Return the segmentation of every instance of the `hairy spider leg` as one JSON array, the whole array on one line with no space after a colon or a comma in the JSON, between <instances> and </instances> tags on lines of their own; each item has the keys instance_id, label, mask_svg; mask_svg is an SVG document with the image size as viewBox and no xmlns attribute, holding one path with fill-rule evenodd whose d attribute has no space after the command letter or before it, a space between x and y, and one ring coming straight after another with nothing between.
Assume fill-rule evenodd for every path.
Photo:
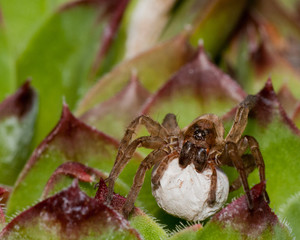
<instances>
[{"instance_id":1,"label":"hairy spider leg","mask_svg":"<svg viewBox=\"0 0 300 240\"><path fill-rule=\"evenodd\" d=\"M209 194L208 199L208 205L212 207L214 204L216 200L217 183L217 172L214 164L210 164L210 167L212 171L211 177L211 181Z\"/></svg>"},{"instance_id":2,"label":"hairy spider leg","mask_svg":"<svg viewBox=\"0 0 300 240\"><path fill-rule=\"evenodd\" d=\"M134 153L138 147L143 147L153 149L157 149L164 145L165 141L161 138L157 136L155 137L149 136L145 136L136 139L129 144L122 155L121 154L121 159L118 159L115 163L110 173L109 177L105 180L108 184L108 192L106 201L109 203L111 202L113 196L113 192L114 186L116 179L132 157Z\"/></svg>"},{"instance_id":3,"label":"hairy spider leg","mask_svg":"<svg viewBox=\"0 0 300 240\"><path fill-rule=\"evenodd\" d=\"M152 151L141 163L137 171L133 181L133 184L128 195L125 203L123 207L123 214L125 218L127 218L134 207L134 203L140 191L144 181L145 175L147 170L151 169L153 165L165 158L168 154L167 152L162 149L159 149Z\"/></svg>"},{"instance_id":4,"label":"hairy spider leg","mask_svg":"<svg viewBox=\"0 0 300 240\"><path fill-rule=\"evenodd\" d=\"M150 117L143 115L141 115L133 120L129 125L126 130L124 135L120 143L117 156L115 162L115 164L117 164L123 156L125 151L132 139L132 137L136 130L139 125L144 125L151 136L159 136L163 138L167 135L167 130L157 122L150 118Z\"/></svg>"},{"instance_id":5,"label":"hairy spider leg","mask_svg":"<svg viewBox=\"0 0 300 240\"><path fill-rule=\"evenodd\" d=\"M123 213L126 218L128 217L134 206L134 203L139 193L143 183L146 171L152 168L156 164L161 162L165 162L165 160L168 162L172 160L176 154L176 152L169 154L169 152L172 149L158 148L167 143L163 142L159 146L155 147L159 150L155 150L148 155L142 162L136 174L134 179L133 184L127 197L127 199L123 208ZM165 138L168 134L175 135L180 134L180 129L176 120L176 116L170 113L165 116L162 124L164 132L162 134L160 130L154 133L162 138ZM154 123L158 126L159 124L151 119L154 122L149 124L153 127ZM162 127L160 126L155 128L156 130ZM147 131L151 133L150 130ZM167 134L165 131L166 128Z\"/></svg>"},{"instance_id":6,"label":"hairy spider leg","mask_svg":"<svg viewBox=\"0 0 300 240\"><path fill-rule=\"evenodd\" d=\"M176 152L172 152L159 162L158 163L158 164L155 171L152 176L151 181L154 186L154 189L158 187L159 185L160 180L166 170L167 170L169 163L177 157L178 157L178 153Z\"/></svg>"},{"instance_id":7,"label":"hairy spider leg","mask_svg":"<svg viewBox=\"0 0 300 240\"><path fill-rule=\"evenodd\" d=\"M120 160L124 154L124 152L127 147L131 141L132 137L136 130L139 125L144 125L151 136L158 136L162 138L163 140L167 135L168 133L166 129L159 123L150 118L149 116L141 115L133 120L129 125L126 130L124 135L120 143L117 156L115 162L116 165Z\"/></svg>"},{"instance_id":8,"label":"hairy spider leg","mask_svg":"<svg viewBox=\"0 0 300 240\"><path fill-rule=\"evenodd\" d=\"M247 136L242 137L238 143L239 155L242 156L244 164L250 165L245 168L249 168L251 169L245 171L250 171L246 174L248 175L257 167L259 171L260 182L264 182L266 180L265 175L265 166L263 158L259 148L259 145L257 141L254 137L245 135ZM253 157L250 157L244 158L243 159L243 155L248 147L250 150L252 155L248 155ZM270 200L265 188L263 192L265 199L267 203L270 203Z\"/></svg>"},{"instance_id":9,"label":"hairy spider leg","mask_svg":"<svg viewBox=\"0 0 300 240\"><path fill-rule=\"evenodd\" d=\"M175 135L179 135L180 133L180 127L179 129L178 124L176 119L176 115L172 114L173 113L168 113L165 117L162 123L162 127L163 125L167 130L169 134Z\"/></svg>"},{"instance_id":10,"label":"hairy spider leg","mask_svg":"<svg viewBox=\"0 0 300 240\"><path fill-rule=\"evenodd\" d=\"M108 178L104 182L108 183L108 187L107 202L110 203L113 195L113 190L115 181L118 176L127 163L125 161L125 165L122 161L123 157L132 139L132 137L136 130L139 125L144 125L149 133L150 133L150 136L161 136L163 140L164 138L167 134L167 130L157 122L150 118L150 117L143 115L141 115L133 120L129 125L126 130L124 135L120 143L116 159L113 167ZM144 142L146 142L141 139L134 143L130 149L134 148L134 152L138 145L138 141L143 142L139 144L143 144Z\"/></svg>"},{"instance_id":11,"label":"hairy spider leg","mask_svg":"<svg viewBox=\"0 0 300 240\"><path fill-rule=\"evenodd\" d=\"M250 111L254 106L257 101L257 97L253 95L248 95L239 105L235 115L234 122L228 134L225 139L226 142L233 142L237 143L240 139L247 125L248 117L248 115Z\"/></svg>"},{"instance_id":12,"label":"hairy spider leg","mask_svg":"<svg viewBox=\"0 0 300 240\"><path fill-rule=\"evenodd\" d=\"M162 139L166 139L170 131L171 133L175 133L180 132L176 119L176 116L173 114L167 114L165 117L162 125L152 119L148 116L142 115L133 120L129 125L120 143L117 156L113 167L108 178L104 181L108 183L107 203L110 203L112 198L115 181L118 176L123 169L131 158L135 151L139 147L144 147L148 148L157 149L161 147L166 142ZM133 134L139 125L144 125L150 134L150 137L142 137L135 140L131 142Z\"/></svg>"},{"instance_id":13,"label":"hairy spider leg","mask_svg":"<svg viewBox=\"0 0 300 240\"><path fill-rule=\"evenodd\" d=\"M154 173L151 178L151 181L154 186L154 188L158 187L159 183L160 180L167 168L169 163L175 158L179 156L179 154L177 151L173 151L170 149L171 151L172 152L159 162L157 164L156 169ZM162 125L166 128L170 135L175 136L180 136L180 129L177 122L176 117L177 116L171 113L168 113L164 118ZM178 138L177 141L175 145L178 145ZM174 143L170 143L171 146ZM165 146L168 147L168 145Z\"/></svg>"},{"instance_id":14,"label":"hairy spider leg","mask_svg":"<svg viewBox=\"0 0 300 240\"><path fill-rule=\"evenodd\" d=\"M265 165L261 152L259 148L259 145L257 141L254 137L245 135L247 136L242 137L244 138L244 142L249 146L252 156L253 155L255 163L259 171L259 175L261 183L266 181L265 174ZM267 203L270 203L270 200L268 195L266 191L266 189L265 188L263 192L264 196L264 197Z\"/></svg>"},{"instance_id":15,"label":"hairy spider leg","mask_svg":"<svg viewBox=\"0 0 300 240\"><path fill-rule=\"evenodd\" d=\"M228 155L233 164L237 170L239 174L246 196L248 207L249 209L253 209L253 202L251 196L249 187L247 179L247 175L245 167L241 157L238 152L237 144L233 142L227 142L225 147Z\"/></svg>"},{"instance_id":16,"label":"hairy spider leg","mask_svg":"<svg viewBox=\"0 0 300 240\"><path fill-rule=\"evenodd\" d=\"M249 154L244 154L246 155L242 155L241 157L245 167L246 176L248 177L250 173L254 171L255 167L256 167L253 155ZM242 183L239 176L238 178L234 180L231 184L229 191L231 192L237 190L242 186Z\"/></svg>"}]
</instances>

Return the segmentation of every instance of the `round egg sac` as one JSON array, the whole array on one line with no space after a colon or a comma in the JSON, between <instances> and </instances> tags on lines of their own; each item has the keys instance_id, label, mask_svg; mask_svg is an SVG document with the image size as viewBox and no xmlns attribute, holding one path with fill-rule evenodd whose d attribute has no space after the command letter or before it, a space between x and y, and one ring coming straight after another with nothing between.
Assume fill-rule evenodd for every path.
<instances>
[{"instance_id":1,"label":"round egg sac","mask_svg":"<svg viewBox=\"0 0 300 240\"><path fill-rule=\"evenodd\" d=\"M229 182L227 176L221 169L217 168L217 182L216 201L213 206L209 206L208 199L211 183L211 176L212 172L210 168L205 169L202 173L198 173L192 163L185 168L181 168L178 163L178 157L170 162L168 167L160 180L160 185L157 189L152 186L152 193L160 207L170 214L190 221L201 221L216 213L223 205L227 199L229 191ZM153 175L155 172L155 168L152 173Z\"/></svg>"}]
</instances>

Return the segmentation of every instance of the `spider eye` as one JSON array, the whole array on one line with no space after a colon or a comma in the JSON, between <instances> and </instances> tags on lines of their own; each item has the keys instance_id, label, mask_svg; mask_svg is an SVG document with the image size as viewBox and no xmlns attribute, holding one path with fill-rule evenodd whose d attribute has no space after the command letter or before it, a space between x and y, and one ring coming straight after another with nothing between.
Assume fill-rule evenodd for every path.
<instances>
[{"instance_id":1,"label":"spider eye","mask_svg":"<svg viewBox=\"0 0 300 240\"><path fill-rule=\"evenodd\" d=\"M204 139L208 133L207 130L205 130L197 129L194 133L194 138L197 140L204 140Z\"/></svg>"}]
</instances>

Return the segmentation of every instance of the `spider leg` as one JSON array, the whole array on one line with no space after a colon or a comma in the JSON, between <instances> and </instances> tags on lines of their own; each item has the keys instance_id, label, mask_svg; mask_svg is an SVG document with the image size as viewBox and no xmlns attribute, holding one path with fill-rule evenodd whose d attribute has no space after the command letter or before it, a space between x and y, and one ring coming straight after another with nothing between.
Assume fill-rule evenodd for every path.
<instances>
[{"instance_id":1,"label":"spider leg","mask_svg":"<svg viewBox=\"0 0 300 240\"><path fill-rule=\"evenodd\" d=\"M180 129L177 122L176 117L177 116L171 113L170 113L166 115L163 121L162 126L164 126L170 134L174 135L178 135L180 133Z\"/></svg>"},{"instance_id":2,"label":"spider leg","mask_svg":"<svg viewBox=\"0 0 300 240\"><path fill-rule=\"evenodd\" d=\"M211 208L213 206L216 200L217 183L217 174L215 166L212 164L210 164L211 169L212 171L211 178L211 182L209 194L208 199L208 204Z\"/></svg>"},{"instance_id":3,"label":"spider leg","mask_svg":"<svg viewBox=\"0 0 300 240\"><path fill-rule=\"evenodd\" d=\"M134 207L134 203L138 195L143 184L146 172L148 170L156 163L160 161L165 158L168 154L167 152L162 149L158 149L151 152L141 163L134 178L133 184L128 195L125 203L123 207L123 214L125 218L127 218Z\"/></svg>"},{"instance_id":4,"label":"spider leg","mask_svg":"<svg viewBox=\"0 0 300 240\"><path fill-rule=\"evenodd\" d=\"M257 97L253 95L248 95L239 105L235 115L234 122L225 140L227 142L233 142L237 143L241 137L246 127L248 119L248 115L250 111L254 106L257 100Z\"/></svg>"},{"instance_id":5,"label":"spider leg","mask_svg":"<svg viewBox=\"0 0 300 240\"><path fill-rule=\"evenodd\" d=\"M248 154L246 154L241 156L243 162L245 166L246 177L247 175L247 178L252 171L256 168L255 163L252 155ZM239 177L233 181L230 187L230 192L234 191L240 188L242 184L241 181L240 177Z\"/></svg>"},{"instance_id":6,"label":"spider leg","mask_svg":"<svg viewBox=\"0 0 300 240\"><path fill-rule=\"evenodd\" d=\"M163 174L166 170L170 161L171 161L176 157L178 157L178 153L175 151L173 152L172 152L168 155L161 161L160 161L158 166L157 166L155 171L152 176L151 181L154 186L155 187L153 188L158 187L160 179ZM176 115L171 113L168 113L165 117L163 121L162 125L166 128L170 135L177 136L181 135L180 134L180 129L177 122L176 117Z\"/></svg>"},{"instance_id":7,"label":"spider leg","mask_svg":"<svg viewBox=\"0 0 300 240\"><path fill-rule=\"evenodd\" d=\"M249 147L252 155L253 155L255 163L259 171L259 175L260 179L261 182L265 182L266 178L265 177L265 166L263 158L261 153L259 147L258 143L254 137L250 136L244 136L245 141L247 141ZM264 189L264 197L267 203L270 203L270 200L268 195L266 191L266 189Z\"/></svg>"},{"instance_id":8,"label":"spider leg","mask_svg":"<svg viewBox=\"0 0 300 240\"><path fill-rule=\"evenodd\" d=\"M144 125L152 137L153 136L158 136L164 139L165 138L167 137L168 133L167 131L162 125L155 121L151 118L149 116L141 115L132 121L127 128L125 133L120 143L120 144L116 161L117 162L121 157L124 153L125 150L129 144L135 131L139 125Z\"/></svg>"},{"instance_id":9,"label":"spider leg","mask_svg":"<svg viewBox=\"0 0 300 240\"><path fill-rule=\"evenodd\" d=\"M130 143L128 147L127 147L122 155L122 158L115 162L115 163L111 171L109 177L104 181L108 183L108 187L107 202L110 203L111 199L112 199L114 186L116 179L132 157L134 153L138 147L143 147L153 149L157 149L166 143L159 137L145 136L136 139Z\"/></svg>"},{"instance_id":10,"label":"spider leg","mask_svg":"<svg viewBox=\"0 0 300 240\"><path fill-rule=\"evenodd\" d=\"M155 173L154 171L151 180L152 183L154 188L157 188L159 186L159 182L160 180L167 168L170 161L171 162L174 158L178 157L178 153L176 152L172 152L171 154L167 155L160 161L158 166L156 168Z\"/></svg>"},{"instance_id":11,"label":"spider leg","mask_svg":"<svg viewBox=\"0 0 300 240\"><path fill-rule=\"evenodd\" d=\"M247 179L247 174L245 168L245 167L239 154L238 155L238 151L237 144L236 144L232 142L228 142L227 141L226 146L227 153L233 164L239 173L240 177L246 196L248 207L249 209L253 209L253 202L251 196L249 187Z\"/></svg>"},{"instance_id":12,"label":"spider leg","mask_svg":"<svg viewBox=\"0 0 300 240\"><path fill-rule=\"evenodd\" d=\"M141 115L133 120L129 125L127 128L125 133L120 143L117 156L114 164L116 165L123 157L125 151L132 139L132 137L136 130L139 125L144 125L152 137L153 136L158 136L162 138L163 139L165 139L168 134L167 130L160 124L149 117L150 116Z\"/></svg>"}]
</instances>

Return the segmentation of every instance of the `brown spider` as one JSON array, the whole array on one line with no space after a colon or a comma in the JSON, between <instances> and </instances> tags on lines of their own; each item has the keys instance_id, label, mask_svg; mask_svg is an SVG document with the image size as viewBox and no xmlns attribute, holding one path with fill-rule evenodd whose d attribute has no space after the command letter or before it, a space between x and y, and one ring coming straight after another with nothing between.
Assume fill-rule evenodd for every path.
<instances>
[{"instance_id":1,"label":"brown spider","mask_svg":"<svg viewBox=\"0 0 300 240\"><path fill-rule=\"evenodd\" d=\"M107 201L109 204L112 198L115 181L138 147L142 147L154 149L141 163L134 178L133 184L128 195L123 210L124 217L128 217L134 206L135 201L143 183L146 171L150 169L154 166L152 174L152 189L153 193L158 189L162 188L160 182L166 173L171 162L182 170L192 167L194 172L200 175L209 170L209 181L204 184L209 184L205 208L213 207L220 196L217 189L219 172L218 167L224 165L232 166L236 168L239 174L239 178L234 181L230 187L230 191L234 191L243 186L246 196L249 210L253 208L252 200L247 179L248 175L258 166L260 181L265 181L265 165L257 142L252 136L241 136L247 124L248 114L256 102L256 96L248 95L244 101L239 104L235 117L234 122L226 138L224 140L224 128L222 122L219 117L213 114L209 114L198 117L189 125L181 130L177 124L176 118L174 114L167 114L164 119L162 124L160 124L149 117L144 115L139 116L130 123L120 144L116 160L108 178L105 180L108 184L108 192ZM217 211L223 205L221 205L206 215L195 218L176 213L176 209L165 209L170 213L191 220L202 220ZM140 137L132 141L132 137L137 127L143 124L151 135ZM269 202L269 198L266 191L264 190L265 201ZM201 194L201 187L197 189L193 189L194 192ZM250 148L251 154L245 154L245 151ZM160 196L155 196L157 200L163 201ZM191 203L181 203L180 207L185 205ZM180 198L174 200L180 203ZM228 193L228 188L227 186L226 200ZM170 182L174 180L171 178Z\"/></svg>"}]
</instances>

